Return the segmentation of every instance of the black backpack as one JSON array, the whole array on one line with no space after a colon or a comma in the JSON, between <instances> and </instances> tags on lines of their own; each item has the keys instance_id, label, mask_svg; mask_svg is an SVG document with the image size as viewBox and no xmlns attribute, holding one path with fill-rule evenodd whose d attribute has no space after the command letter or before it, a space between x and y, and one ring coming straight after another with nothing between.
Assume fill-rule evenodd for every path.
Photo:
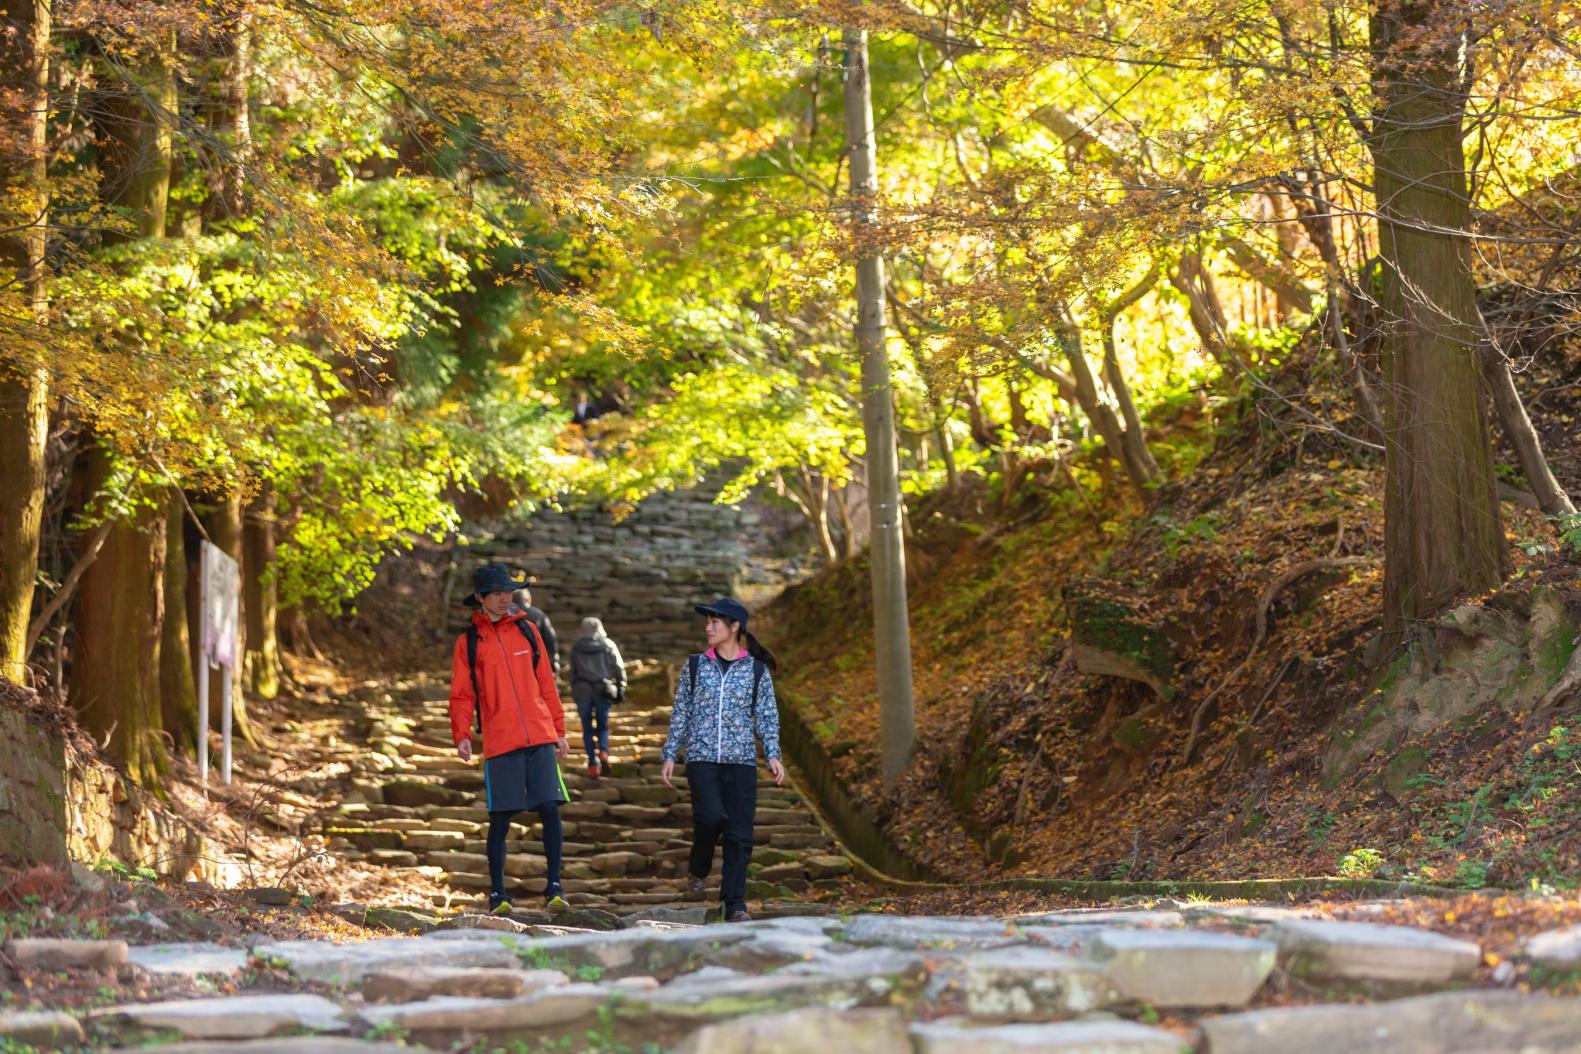
<instances>
[{"instance_id":1,"label":"black backpack","mask_svg":"<svg viewBox=\"0 0 1581 1054\"><path fill-rule=\"evenodd\" d=\"M756 709L761 681L766 669L766 663L752 656L753 670L753 684L751 698L751 710L754 727L756 722ZM702 655L696 654L691 654L688 659L689 698L695 699L698 670Z\"/></svg>"},{"instance_id":2,"label":"black backpack","mask_svg":"<svg viewBox=\"0 0 1581 1054\"><path fill-rule=\"evenodd\" d=\"M480 634L476 624L469 622L465 632L469 671L474 692L474 718L476 730L481 734L481 697L478 686L476 667L478 649L480 641ZM532 648L532 667L536 675L541 658L541 652L536 631L528 627L526 618L512 620Z\"/></svg>"}]
</instances>

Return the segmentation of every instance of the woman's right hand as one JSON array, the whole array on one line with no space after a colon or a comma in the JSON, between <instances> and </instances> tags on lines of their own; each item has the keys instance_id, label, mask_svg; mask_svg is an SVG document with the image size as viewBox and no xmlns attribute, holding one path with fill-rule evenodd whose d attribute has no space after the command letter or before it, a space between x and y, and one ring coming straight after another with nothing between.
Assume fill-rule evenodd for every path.
<instances>
[{"instance_id":1,"label":"woman's right hand","mask_svg":"<svg viewBox=\"0 0 1581 1054\"><path fill-rule=\"evenodd\" d=\"M465 762L470 762L473 755L473 747L470 737L459 741L456 744L459 757Z\"/></svg>"},{"instance_id":2,"label":"woman's right hand","mask_svg":"<svg viewBox=\"0 0 1581 1054\"><path fill-rule=\"evenodd\" d=\"M673 788L672 778L674 773L675 763L673 760L665 760L661 768L661 781L668 787Z\"/></svg>"}]
</instances>

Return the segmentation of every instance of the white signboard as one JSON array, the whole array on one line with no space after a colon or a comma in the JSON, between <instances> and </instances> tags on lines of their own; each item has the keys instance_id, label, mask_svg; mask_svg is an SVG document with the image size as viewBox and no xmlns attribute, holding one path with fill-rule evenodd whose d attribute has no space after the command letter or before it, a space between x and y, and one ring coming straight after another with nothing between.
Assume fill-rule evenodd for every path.
<instances>
[{"instance_id":1,"label":"white signboard","mask_svg":"<svg viewBox=\"0 0 1581 1054\"><path fill-rule=\"evenodd\" d=\"M222 780L231 783L232 723L231 671L237 666L241 603L241 577L237 561L205 539L201 544L199 564L200 593L199 668L196 672L199 700L198 734L200 779L206 783L208 770L209 672L211 667L220 668L222 689Z\"/></svg>"},{"instance_id":2,"label":"white signboard","mask_svg":"<svg viewBox=\"0 0 1581 1054\"><path fill-rule=\"evenodd\" d=\"M237 648L239 629L241 580L238 562L209 541L203 540L200 552L200 585L201 607L200 632L200 655L212 665L235 667L238 661Z\"/></svg>"}]
</instances>

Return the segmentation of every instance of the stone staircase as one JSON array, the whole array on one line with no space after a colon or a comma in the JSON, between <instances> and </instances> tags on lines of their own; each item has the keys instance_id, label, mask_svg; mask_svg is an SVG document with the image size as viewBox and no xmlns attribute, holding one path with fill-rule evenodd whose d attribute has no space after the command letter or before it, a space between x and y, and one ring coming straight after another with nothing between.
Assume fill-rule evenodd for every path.
<instances>
[{"instance_id":1,"label":"stone staircase","mask_svg":"<svg viewBox=\"0 0 1581 1054\"><path fill-rule=\"evenodd\" d=\"M352 756L351 790L324 831L335 854L433 878L455 889L462 900L488 893L482 764L461 762L451 743L447 703L440 698L413 705L374 707L367 749ZM674 789L660 783L660 752L669 721L669 706L643 706L627 701L611 711L611 777L588 777L575 711L567 713L567 732L574 753L561 767L572 802L562 807L564 834L563 886L574 907L627 913L644 909L698 906L684 891L691 830L690 808L683 766L678 764ZM837 889L852 866L832 837L820 826L793 778L778 788L761 769L753 860L749 868L748 899L758 908L784 901L812 900ZM537 907L545 884L540 825L532 812L518 815L507 861L507 889L521 908ZM717 859L704 900L716 903L720 873Z\"/></svg>"}]
</instances>

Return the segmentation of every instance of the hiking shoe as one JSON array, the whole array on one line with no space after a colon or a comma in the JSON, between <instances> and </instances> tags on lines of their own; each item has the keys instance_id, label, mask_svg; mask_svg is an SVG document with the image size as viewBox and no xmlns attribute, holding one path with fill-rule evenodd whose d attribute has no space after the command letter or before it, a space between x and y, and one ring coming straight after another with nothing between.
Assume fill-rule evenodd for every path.
<instances>
[{"instance_id":1,"label":"hiking shoe","mask_svg":"<svg viewBox=\"0 0 1581 1054\"><path fill-rule=\"evenodd\" d=\"M701 895L705 889L705 878L689 874L687 880L687 892L691 895Z\"/></svg>"},{"instance_id":2,"label":"hiking shoe","mask_svg":"<svg viewBox=\"0 0 1581 1054\"><path fill-rule=\"evenodd\" d=\"M489 914L497 916L510 915L513 910L511 902L502 894L490 893L489 898Z\"/></svg>"},{"instance_id":3,"label":"hiking shoe","mask_svg":"<svg viewBox=\"0 0 1581 1054\"><path fill-rule=\"evenodd\" d=\"M737 923L750 922L753 918L745 908L738 908L726 914L725 921L729 923Z\"/></svg>"},{"instance_id":4,"label":"hiking shoe","mask_svg":"<svg viewBox=\"0 0 1581 1054\"><path fill-rule=\"evenodd\" d=\"M597 778L604 774L599 764L595 762L590 762L587 769L587 775L593 778Z\"/></svg>"},{"instance_id":5,"label":"hiking shoe","mask_svg":"<svg viewBox=\"0 0 1581 1054\"><path fill-rule=\"evenodd\" d=\"M599 775L606 777L610 776L612 771L608 753L605 751L601 751L598 756L599 764Z\"/></svg>"},{"instance_id":6,"label":"hiking shoe","mask_svg":"<svg viewBox=\"0 0 1581 1054\"><path fill-rule=\"evenodd\" d=\"M569 904L565 898L562 890L559 885L552 885L545 891L545 908L551 912L560 912L569 910Z\"/></svg>"}]
</instances>

